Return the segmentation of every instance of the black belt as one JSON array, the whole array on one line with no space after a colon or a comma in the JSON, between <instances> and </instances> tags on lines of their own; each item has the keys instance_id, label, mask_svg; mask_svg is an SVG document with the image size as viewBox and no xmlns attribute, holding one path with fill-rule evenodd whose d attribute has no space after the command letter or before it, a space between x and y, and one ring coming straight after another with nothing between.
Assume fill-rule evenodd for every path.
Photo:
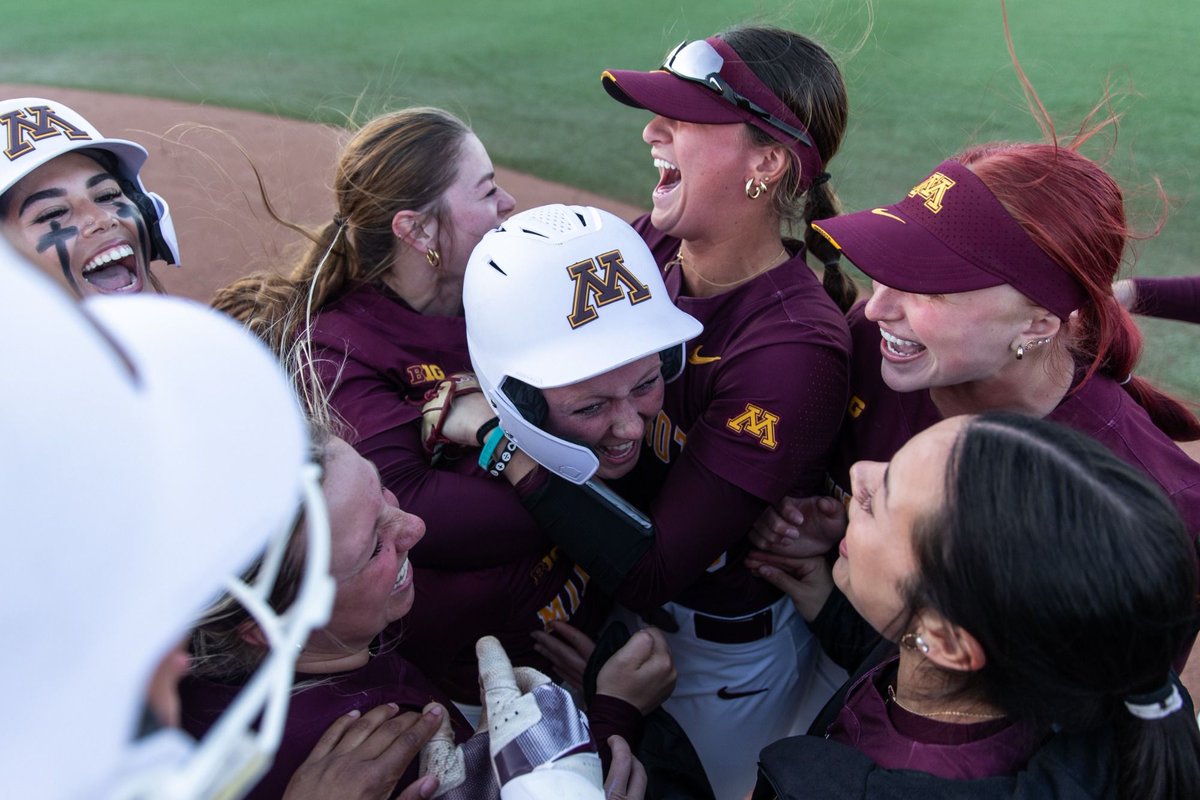
<instances>
[{"instance_id":1,"label":"black belt","mask_svg":"<svg viewBox=\"0 0 1200 800\"><path fill-rule=\"evenodd\" d=\"M773 632L773 610L768 608L749 617L734 619L715 617L700 613L693 613L695 636L699 639L722 644L740 644L753 642L769 637Z\"/></svg>"}]
</instances>

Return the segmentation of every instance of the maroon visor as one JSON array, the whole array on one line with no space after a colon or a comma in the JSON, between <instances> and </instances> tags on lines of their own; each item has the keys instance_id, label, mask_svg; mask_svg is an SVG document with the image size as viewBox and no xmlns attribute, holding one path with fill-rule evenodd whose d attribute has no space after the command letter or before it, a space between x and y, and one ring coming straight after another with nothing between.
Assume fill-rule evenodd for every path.
<instances>
[{"instance_id":1,"label":"maroon visor","mask_svg":"<svg viewBox=\"0 0 1200 800\"><path fill-rule=\"evenodd\" d=\"M1064 321L1088 299L1083 286L1036 244L971 169L947 159L896 204L814 222L812 226L838 248L863 272L883 285L906 292L925 294L950 294L1007 284Z\"/></svg>"},{"instance_id":2,"label":"maroon visor","mask_svg":"<svg viewBox=\"0 0 1200 800\"><path fill-rule=\"evenodd\" d=\"M730 45L716 36L705 39L681 43L669 53L660 69L653 71L607 70L602 73L602 82L609 95L623 104L647 110L667 118L688 122L711 124L748 123L789 148L799 159L802 171L802 187L807 188L823 168L822 160L805 126L795 115L753 72Z\"/></svg>"}]
</instances>

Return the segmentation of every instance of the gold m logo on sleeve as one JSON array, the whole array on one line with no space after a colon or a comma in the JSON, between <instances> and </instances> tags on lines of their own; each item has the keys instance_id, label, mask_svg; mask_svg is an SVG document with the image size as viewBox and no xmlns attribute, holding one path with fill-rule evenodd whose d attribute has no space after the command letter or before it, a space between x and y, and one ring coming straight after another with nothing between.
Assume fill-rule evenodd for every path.
<instances>
[{"instance_id":1,"label":"gold m logo on sleeve","mask_svg":"<svg viewBox=\"0 0 1200 800\"><path fill-rule=\"evenodd\" d=\"M941 211L944 197L948 189L954 186L956 182L939 172L935 172L907 193L909 198L917 196L924 198L924 205L935 215Z\"/></svg>"},{"instance_id":2,"label":"gold m logo on sleeve","mask_svg":"<svg viewBox=\"0 0 1200 800\"><path fill-rule=\"evenodd\" d=\"M768 449L773 450L777 447L776 431L775 426L780 420L779 416L751 403L747 403L744 413L728 420L726 424L730 430L740 433L745 433L758 439L760 444Z\"/></svg>"},{"instance_id":3,"label":"gold m logo on sleeve","mask_svg":"<svg viewBox=\"0 0 1200 800\"><path fill-rule=\"evenodd\" d=\"M0 115L0 127L4 127L6 147L4 154L11 161L34 150L34 146L28 139L35 141L58 135L64 135L71 140L88 140L92 138L88 133L80 129L58 115L49 106L34 106L24 109L17 109Z\"/></svg>"},{"instance_id":4,"label":"gold m logo on sleeve","mask_svg":"<svg viewBox=\"0 0 1200 800\"><path fill-rule=\"evenodd\" d=\"M592 321L598 317L597 308L622 299L627 295L631 306L652 297L650 289L633 275L624 264L620 250L614 250L591 259L573 264L566 269L575 284L572 310L567 319L573 329ZM598 272L600 268L605 270L602 278Z\"/></svg>"}]
</instances>

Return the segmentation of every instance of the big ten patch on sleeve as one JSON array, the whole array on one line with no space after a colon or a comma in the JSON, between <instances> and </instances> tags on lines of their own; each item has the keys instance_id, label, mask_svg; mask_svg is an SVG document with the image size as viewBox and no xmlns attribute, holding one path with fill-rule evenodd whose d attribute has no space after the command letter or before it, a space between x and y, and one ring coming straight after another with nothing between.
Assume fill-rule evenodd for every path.
<instances>
[{"instance_id":1,"label":"big ten patch on sleeve","mask_svg":"<svg viewBox=\"0 0 1200 800\"><path fill-rule=\"evenodd\" d=\"M405 368L406 377L410 385L415 386L432 383L446 379L445 371L436 364L412 364Z\"/></svg>"}]
</instances>

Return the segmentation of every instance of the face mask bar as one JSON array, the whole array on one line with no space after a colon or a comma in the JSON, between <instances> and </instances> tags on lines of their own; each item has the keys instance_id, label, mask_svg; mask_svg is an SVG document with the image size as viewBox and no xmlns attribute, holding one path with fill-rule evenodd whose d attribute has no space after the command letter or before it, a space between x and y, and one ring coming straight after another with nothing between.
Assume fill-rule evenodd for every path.
<instances>
[{"instance_id":1,"label":"face mask bar","mask_svg":"<svg viewBox=\"0 0 1200 800\"><path fill-rule=\"evenodd\" d=\"M253 585L232 576L225 588L252 614L270 647L265 659L232 704L198 744L178 763L139 775L111 797L126 800L230 800L241 797L268 768L280 743L294 677L295 662L312 632L328 622L336 585L329 573L330 553L330 523L320 484L321 468L309 463L303 472L304 512L307 532L304 571L295 601L282 615L273 611L268 600L282 566L290 540L286 530L275 537L269 545Z\"/></svg>"},{"instance_id":2,"label":"face mask bar","mask_svg":"<svg viewBox=\"0 0 1200 800\"><path fill-rule=\"evenodd\" d=\"M808 147L814 146L809 133L780 119L732 88L720 75L725 63L724 59L709 42L702 40L682 42L671 51L663 62L662 69L681 79L700 84L713 91L732 104L756 116L798 140Z\"/></svg>"}]
</instances>

